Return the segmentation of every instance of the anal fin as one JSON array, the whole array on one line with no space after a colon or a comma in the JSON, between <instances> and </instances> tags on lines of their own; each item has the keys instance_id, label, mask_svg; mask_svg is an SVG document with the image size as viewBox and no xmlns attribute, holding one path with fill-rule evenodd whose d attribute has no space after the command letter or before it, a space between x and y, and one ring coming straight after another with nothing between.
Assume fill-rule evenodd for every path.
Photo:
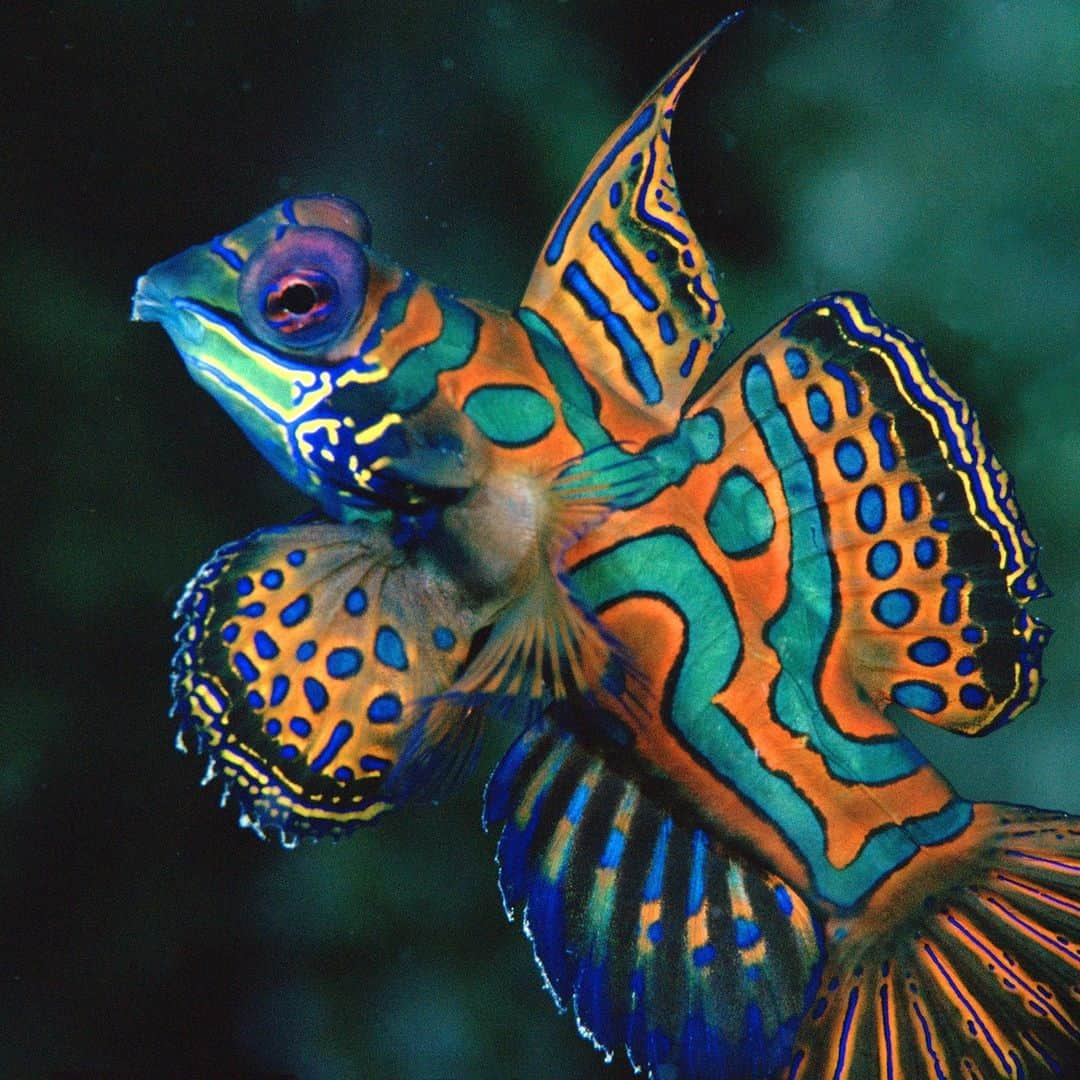
<instances>
[{"instance_id":1,"label":"anal fin","mask_svg":"<svg viewBox=\"0 0 1080 1080\"><path fill-rule=\"evenodd\" d=\"M548 987L561 1009L572 1005L580 1030L610 1058L621 1045L635 1067L661 1077L770 1078L787 1061L795 1029L816 987L820 948L817 925L801 898L782 879L723 849L703 831L676 822L633 781L548 718L525 731L511 747L488 784L484 826L500 828L499 879L508 915L519 909Z\"/></svg>"}]
</instances>

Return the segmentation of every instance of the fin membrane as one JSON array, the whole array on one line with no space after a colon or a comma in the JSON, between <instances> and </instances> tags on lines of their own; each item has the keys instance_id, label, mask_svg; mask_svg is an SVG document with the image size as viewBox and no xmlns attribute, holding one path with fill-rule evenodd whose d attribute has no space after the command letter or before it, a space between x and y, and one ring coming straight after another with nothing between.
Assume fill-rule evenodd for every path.
<instances>
[{"instance_id":1,"label":"fin membrane","mask_svg":"<svg viewBox=\"0 0 1080 1080\"><path fill-rule=\"evenodd\" d=\"M841 1080L886 1077L908 1080L1069 1077L1080 1076L1080 820L1007 806L980 806L976 811L989 818L992 835L987 851L966 882L928 900L901 929L867 939L854 931L829 959L822 977L822 990L799 1033L788 1079L805 1080L826 1076Z\"/></svg>"},{"instance_id":2,"label":"fin membrane","mask_svg":"<svg viewBox=\"0 0 1080 1080\"><path fill-rule=\"evenodd\" d=\"M502 829L498 849L500 885L508 915L522 908L523 922L549 989L561 1009L572 1003L579 1028L609 1059L624 1046L632 1064L652 1075L721 1078L771 1077L788 1058L795 1029L814 993L820 953L818 928L801 898L779 878L719 849L703 832L676 823L633 783L548 719L526 730L509 750L488 783L484 827Z\"/></svg>"},{"instance_id":3,"label":"fin membrane","mask_svg":"<svg viewBox=\"0 0 1080 1080\"><path fill-rule=\"evenodd\" d=\"M676 187L670 152L670 125L680 94L706 49L732 20L728 18L711 32L664 79L598 151L545 243L522 302L524 307L541 315L573 356L589 358L584 374L605 399L610 397L638 408L645 406L674 420L725 329L714 271L683 210ZM614 440L636 437L632 416L621 422L617 408L604 422Z\"/></svg>"},{"instance_id":4,"label":"fin membrane","mask_svg":"<svg viewBox=\"0 0 1080 1080\"><path fill-rule=\"evenodd\" d=\"M452 684L464 662L477 624L474 611L443 569L420 554L398 550L384 530L374 526L316 521L260 531L217 550L189 583L175 611L180 624L172 670L173 715L179 722L178 746L191 735L198 750L209 754L208 778L219 769L241 810L241 824L278 830L283 840L348 832L392 806L421 799L436 800L454 788L472 764L481 728L476 715L441 728L435 742L426 725L426 702Z\"/></svg>"},{"instance_id":5,"label":"fin membrane","mask_svg":"<svg viewBox=\"0 0 1080 1080\"><path fill-rule=\"evenodd\" d=\"M832 596L830 666L821 677L824 695L850 687L881 711L897 705L939 726L971 735L1006 722L1037 697L1042 653L1050 631L1025 610L1029 601L1047 594L1036 568L1037 549L1018 509L1011 479L982 439L979 422L969 406L931 369L921 344L878 319L863 296L837 293L805 305L758 342L696 402L692 411L722 410L728 439L724 454L735 454L751 479L720 486L728 496L723 525L733 536L752 531L753 521L740 522L739 514L751 514L763 490L776 492L771 511L777 523L809 508L822 517L825 533L806 554L818 563L825 544L833 582L820 581L821 590ZM794 430L801 453L795 466L760 455L770 422ZM844 711L844 702L832 701L833 712ZM816 596L804 602L820 608Z\"/></svg>"}]
</instances>

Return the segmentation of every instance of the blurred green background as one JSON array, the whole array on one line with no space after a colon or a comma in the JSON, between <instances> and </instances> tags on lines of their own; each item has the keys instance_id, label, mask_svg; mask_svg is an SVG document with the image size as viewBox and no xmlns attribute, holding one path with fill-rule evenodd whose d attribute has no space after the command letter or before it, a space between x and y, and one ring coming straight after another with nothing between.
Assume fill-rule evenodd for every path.
<instances>
[{"instance_id":1,"label":"blurred green background","mask_svg":"<svg viewBox=\"0 0 1080 1080\"><path fill-rule=\"evenodd\" d=\"M368 208L380 249L459 292L513 305L546 233L595 148L669 65L732 6L724 3L506 2L29 3L6 4L2 264L6 484L0 770L2 923L0 1076L82 1069L394 1078L626 1076L625 1064L608 1069L546 998L527 943L500 910L491 839L479 832L480 778L447 806L400 815L347 842L284 852L239 829L199 780L202 764L174 753L166 689L173 605L186 578L216 545L305 510L187 375L159 328L127 323L132 282L149 264L240 223L289 192L345 192ZM1006 731L975 743L916 726L911 733L965 794L1080 810L1077 645L1080 641L1077 115L1080 17L1072 0L829 1L759 3L702 63L675 129L675 156L685 203L723 275L733 354L802 301L835 287L867 291L880 313L926 341L939 369L978 406L989 438L1013 473L1055 594L1038 612L1057 628L1043 701ZM485 764L508 739L497 731Z\"/></svg>"}]
</instances>

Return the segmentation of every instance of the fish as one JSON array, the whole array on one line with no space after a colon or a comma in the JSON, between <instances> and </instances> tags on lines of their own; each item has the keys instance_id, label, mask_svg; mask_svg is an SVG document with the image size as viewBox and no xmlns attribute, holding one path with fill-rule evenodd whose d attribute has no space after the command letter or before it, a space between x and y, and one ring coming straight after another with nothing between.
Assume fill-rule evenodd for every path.
<instances>
[{"instance_id":1,"label":"fish","mask_svg":"<svg viewBox=\"0 0 1080 1080\"><path fill-rule=\"evenodd\" d=\"M668 142L680 93L727 19L675 66L599 149L548 235L517 310L505 311L430 283L376 251L365 211L343 195L291 196L243 225L156 265L137 282L132 318L162 324L188 369L277 471L314 503L310 514L221 546L198 570L179 599L171 688L178 747L203 753L246 827L287 844L350 834L396 808L445 800L470 776L487 727L511 724L513 741L486 784L482 824L497 835L498 881L507 915L521 918L549 992L607 1060L622 1052L637 1072L669 1078L963 1078L1080 1076L1080 820L1058 812L962 799L898 728L902 714L969 737L1000 728L1038 698L1048 628L1028 608L1047 593L1011 478L984 440L976 414L933 368L921 343L879 317L862 294L840 291L805 303L725 366L714 361L727 333L719 280L679 197Z\"/></svg>"}]
</instances>

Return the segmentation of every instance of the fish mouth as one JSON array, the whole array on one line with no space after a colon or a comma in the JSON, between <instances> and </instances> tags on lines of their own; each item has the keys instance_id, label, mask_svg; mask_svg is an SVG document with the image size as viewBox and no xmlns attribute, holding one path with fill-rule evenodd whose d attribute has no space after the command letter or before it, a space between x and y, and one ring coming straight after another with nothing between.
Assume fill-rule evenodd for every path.
<instances>
[{"instance_id":1,"label":"fish mouth","mask_svg":"<svg viewBox=\"0 0 1080 1080\"><path fill-rule=\"evenodd\" d=\"M135 292L132 298L131 320L136 321L164 323L171 305L168 297L157 288L151 281L149 275L142 275L137 279Z\"/></svg>"},{"instance_id":2,"label":"fish mouth","mask_svg":"<svg viewBox=\"0 0 1080 1080\"><path fill-rule=\"evenodd\" d=\"M193 305L184 299L170 296L152 281L152 272L137 279L135 292L132 299L131 321L154 322L161 324L177 345L195 346L201 343L205 334L204 327L190 309Z\"/></svg>"}]
</instances>

